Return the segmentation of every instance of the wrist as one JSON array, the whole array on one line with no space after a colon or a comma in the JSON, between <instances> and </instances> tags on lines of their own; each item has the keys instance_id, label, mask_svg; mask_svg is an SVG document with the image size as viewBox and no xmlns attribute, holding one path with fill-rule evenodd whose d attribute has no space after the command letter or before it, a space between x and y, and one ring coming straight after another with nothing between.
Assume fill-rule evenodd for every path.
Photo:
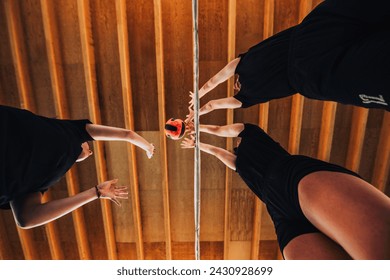
<instances>
[{"instance_id":1,"label":"wrist","mask_svg":"<svg viewBox=\"0 0 390 280\"><path fill-rule=\"evenodd\" d=\"M99 186L95 186L94 188L96 193L97 198L100 199L101 197L101 193L98 187Z\"/></svg>"}]
</instances>

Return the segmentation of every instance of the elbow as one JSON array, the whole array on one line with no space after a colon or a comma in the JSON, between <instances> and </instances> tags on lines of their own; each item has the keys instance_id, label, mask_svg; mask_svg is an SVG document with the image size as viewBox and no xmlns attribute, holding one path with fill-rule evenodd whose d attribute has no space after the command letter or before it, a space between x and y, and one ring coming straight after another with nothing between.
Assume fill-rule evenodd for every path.
<instances>
[{"instance_id":1,"label":"elbow","mask_svg":"<svg viewBox=\"0 0 390 280\"><path fill-rule=\"evenodd\" d=\"M205 114L214 110L214 103L212 99L211 101L207 102L200 110L200 116L202 113Z\"/></svg>"},{"instance_id":2,"label":"elbow","mask_svg":"<svg viewBox=\"0 0 390 280\"><path fill-rule=\"evenodd\" d=\"M212 77L205 85L205 90L207 91L211 89L212 88L213 88L218 85L218 78L217 80L216 76Z\"/></svg>"},{"instance_id":3,"label":"elbow","mask_svg":"<svg viewBox=\"0 0 390 280\"><path fill-rule=\"evenodd\" d=\"M221 127L219 126L213 126L211 127L210 128L210 133L218 136L221 136Z\"/></svg>"},{"instance_id":4,"label":"elbow","mask_svg":"<svg viewBox=\"0 0 390 280\"><path fill-rule=\"evenodd\" d=\"M223 137L226 137L225 132L225 131L221 126L217 126L213 129L215 129L215 135Z\"/></svg>"},{"instance_id":5,"label":"elbow","mask_svg":"<svg viewBox=\"0 0 390 280\"><path fill-rule=\"evenodd\" d=\"M26 224L21 223L18 221L16 221L16 224L18 228L23 229L28 229L32 228L32 227Z\"/></svg>"},{"instance_id":6,"label":"elbow","mask_svg":"<svg viewBox=\"0 0 390 280\"><path fill-rule=\"evenodd\" d=\"M29 229L37 226L38 225L35 220L34 217L34 211L23 211L20 209L14 209L13 207L13 214L15 222L18 227L22 229Z\"/></svg>"},{"instance_id":7,"label":"elbow","mask_svg":"<svg viewBox=\"0 0 390 280\"><path fill-rule=\"evenodd\" d=\"M130 130L126 130L122 132L124 133L123 138L126 139L129 143L134 137L134 132Z\"/></svg>"},{"instance_id":8,"label":"elbow","mask_svg":"<svg viewBox=\"0 0 390 280\"><path fill-rule=\"evenodd\" d=\"M19 228L24 229L28 229L32 228L36 226L32 219L28 217L25 216L27 215L20 215L16 216L16 215L14 216L16 224Z\"/></svg>"}]
</instances>

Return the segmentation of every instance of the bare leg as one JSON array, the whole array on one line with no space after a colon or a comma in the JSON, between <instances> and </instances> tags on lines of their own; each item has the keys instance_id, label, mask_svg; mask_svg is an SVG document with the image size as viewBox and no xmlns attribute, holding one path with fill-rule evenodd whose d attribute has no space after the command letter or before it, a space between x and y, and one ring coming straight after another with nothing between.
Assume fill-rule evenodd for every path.
<instances>
[{"instance_id":1,"label":"bare leg","mask_svg":"<svg viewBox=\"0 0 390 280\"><path fill-rule=\"evenodd\" d=\"M351 258L345 250L339 245L328 237L322 233L308 233L296 237L290 241L284 249L283 254L286 260L347 260Z\"/></svg>"},{"instance_id":2,"label":"bare leg","mask_svg":"<svg viewBox=\"0 0 390 280\"><path fill-rule=\"evenodd\" d=\"M321 171L312 173L303 178L299 184L298 192L299 196L299 201L303 212L310 222L314 225L322 232L339 244L345 249L352 258L357 259L390 259L390 198L365 181L354 176L342 173L325 171Z\"/></svg>"}]
</instances>

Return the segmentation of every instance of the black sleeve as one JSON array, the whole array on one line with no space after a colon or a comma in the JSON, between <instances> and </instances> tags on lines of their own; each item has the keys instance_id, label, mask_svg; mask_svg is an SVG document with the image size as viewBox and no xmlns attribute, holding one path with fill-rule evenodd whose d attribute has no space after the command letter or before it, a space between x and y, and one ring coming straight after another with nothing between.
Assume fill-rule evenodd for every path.
<instances>
[{"instance_id":1,"label":"black sleeve","mask_svg":"<svg viewBox=\"0 0 390 280\"><path fill-rule=\"evenodd\" d=\"M93 123L89 120L87 119L83 119L81 120L77 120L73 121L74 124L78 131L80 135L80 137L83 142L88 141L92 141L94 140L87 131L86 129L86 125L88 124L92 124Z\"/></svg>"},{"instance_id":2,"label":"black sleeve","mask_svg":"<svg viewBox=\"0 0 390 280\"><path fill-rule=\"evenodd\" d=\"M85 119L81 119L79 120L55 120L58 124L62 126L64 132L70 134L68 135L72 135L72 139L75 141L82 143L88 141L92 141L94 140L89 134L86 129L86 125L88 124L92 124L91 120Z\"/></svg>"}]
</instances>

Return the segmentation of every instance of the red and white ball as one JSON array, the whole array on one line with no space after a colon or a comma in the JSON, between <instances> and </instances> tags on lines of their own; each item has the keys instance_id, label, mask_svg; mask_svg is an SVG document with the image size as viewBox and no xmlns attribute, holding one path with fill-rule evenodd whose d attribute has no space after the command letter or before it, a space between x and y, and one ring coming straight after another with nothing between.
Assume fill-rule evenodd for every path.
<instances>
[{"instance_id":1,"label":"red and white ball","mask_svg":"<svg viewBox=\"0 0 390 280\"><path fill-rule=\"evenodd\" d=\"M181 139L184 135L186 130L186 126L184 121L180 119L171 118L166 122L165 127L165 133L168 138L175 140Z\"/></svg>"}]
</instances>

